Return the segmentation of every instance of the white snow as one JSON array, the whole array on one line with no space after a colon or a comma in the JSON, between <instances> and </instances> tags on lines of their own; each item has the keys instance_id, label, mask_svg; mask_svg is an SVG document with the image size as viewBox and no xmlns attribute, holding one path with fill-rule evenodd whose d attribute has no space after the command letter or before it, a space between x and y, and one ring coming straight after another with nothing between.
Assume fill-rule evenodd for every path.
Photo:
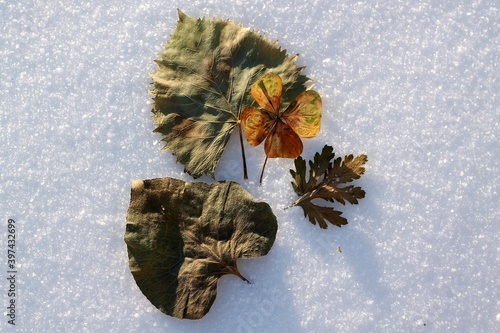
<instances>
[{"instance_id":1,"label":"white snow","mask_svg":"<svg viewBox=\"0 0 500 333\"><path fill-rule=\"evenodd\" d=\"M278 1L208 0L187 2L163 0L88 1L78 0L0 1L0 137L2 146L0 156L0 277L1 331L41 332L500 332L500 277L499 122L500 3L495 0L420 1L300 0ZM132 180L169 176L192 181L170 153L161 151L160 136L153 133L148 90L157 57L177 23L177 7L190 16L223 17L260 31L298 57L323 97L324 115L320 135L304 141L304 157L309 159L326 144L333 145L338 155L368 153L367 172L358 183L368 193L358 206L341 207L350 224L322 230L306 221L300 208L283 209L296 199L289 182L292 160L269 160L263 186L257 184L264 157L263 147L246 146L250 175L248 182L242 179L238 138L233 137L216 172L217 179L232 179L241 183L257 200L269 202L279 221L277 241L268 256L239 262L241 272L253 282L250 286L233 276L225 276L219 281L218 296L208 316L198 321L174 319L158 311L141 293L129 271L126 247L123 238ZM8 325L7 219L17 221L16 326Z\"/></svg>"}]
</instances>

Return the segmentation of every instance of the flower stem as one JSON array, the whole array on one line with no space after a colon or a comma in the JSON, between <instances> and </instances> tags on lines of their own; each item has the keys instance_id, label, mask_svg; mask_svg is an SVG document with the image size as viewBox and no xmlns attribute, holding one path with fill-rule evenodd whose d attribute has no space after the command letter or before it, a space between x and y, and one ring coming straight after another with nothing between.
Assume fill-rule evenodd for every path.
<instances>
[{"instance_id":1,"label":"flower stem","mask_svg":"<svg viewBox=\"0 0 500 333\"><path fill-rule=\"evenodd\" d=\"M260 177L260 186L262 183L262 181L265 167L267 163L268 158L266 154L266 158L264 163L262 169Z\"/></svg>"}]
</instances>

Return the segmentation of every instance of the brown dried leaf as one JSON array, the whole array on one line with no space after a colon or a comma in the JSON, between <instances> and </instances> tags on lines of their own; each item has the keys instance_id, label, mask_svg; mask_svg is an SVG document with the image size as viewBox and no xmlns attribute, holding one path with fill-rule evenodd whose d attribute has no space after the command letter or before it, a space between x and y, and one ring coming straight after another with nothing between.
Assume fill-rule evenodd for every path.
<instances>
[{"instance_id":1,"label":"brown dried leaf","mask_svg":"<svg viewBox=\"0 0 500 333\"><path fill-rule=\"evenodd\" d=\"M364 166L367 161L367 156L363 154L356 157L349 155L345 156L343 161L341 157L334 159L335 155L331 146L325 145L321 153L316 153L313 160L308 162L310 167L308 181L306 178L306 164L304 159L299 156L295 161L296 170L290 170L291 174L294 179L292 183L293 189L301 197L292 205L302 207L305 216L307 216L312 224L318 223L320 227L326 229L327 225L326 220L334 225L339 226L347 224L347 220L340 216L341 212L337 211L330 207L325 207L319 206L311 201L315 199L323 199L330 202L338 202L344 205L347 201L352 204L358 204L358 199L364 198L365 192L362 188L344 184L359 179L365 170Z\"/></svg>"},{"instance_id":2,"label":"brown dried leaf","mask_svg":"<svg viewBox=\"0 0 500 333\"><path fill-rule=\"evenodd\" d=\"M239 272L237 266L237 259L262 256L267 254L274 242L277 230L277 220L268 204L261 202L254 202L251 196L238 184L231 181L211 184L186 182L170 178L148 180L137 180L132 185L131 200L128 212L125 239L128 248L130 269L140 289L153 305L166 314L180 318L198 319L204 316L209 310L216 297L218 279L225 274L234 274L248 282Z\"/></svg>"}]
</instances>

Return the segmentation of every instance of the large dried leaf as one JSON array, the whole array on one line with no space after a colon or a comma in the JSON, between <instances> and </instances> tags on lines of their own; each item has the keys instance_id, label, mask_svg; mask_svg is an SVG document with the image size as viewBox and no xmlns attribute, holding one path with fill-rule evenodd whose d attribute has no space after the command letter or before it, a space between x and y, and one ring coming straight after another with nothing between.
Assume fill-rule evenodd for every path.
<instances>
[{"instance_id":1,"label":"large dried leaf","mask_svg":"<svg viewBox=\"0 0 500 333\"><path fill-rule=\"evenodd\" d=\"M277 220L268 204L254 202L252 198L239 184L232 182L215 183L210 185L205 183L191 183L169 178L135 181L132 185L131 200L128 212L125 239L128 248L130 269L139 287L146 297L159 309L166 314L180 318L198 319L204 316L209 310L216 297L217 281L223 274L234 274L244 279L237 269L237 259L262 256L268 253L275 239L277 228Z\"/></svg>"},{"instance_id":2,"label":"large dried leaf","mask_svg":"<svg viewBox=\"0 0 500 333\"><path fill-rule=\"evenodd\" d=\"M153 119L158 126L155 131L161 133L166 144L165 148L173 151L179 161L185 165L185 170L195 178L205 174L213 176L216 167L232 132L239 123L242 108L254 103L250 92L252 85L266 72L270 70L279 75L282 81L282 90L281 101L271 101L287 106L304 90L308 78L300 74L303 68L296 66L296 56L288 57L285 51L257 33L232 22L216 19L200 19L192 18L179 11L179 22L158 62L158 67L152 76L154 88L151 92L154 98Z\"/></svg>"}]
</instances>

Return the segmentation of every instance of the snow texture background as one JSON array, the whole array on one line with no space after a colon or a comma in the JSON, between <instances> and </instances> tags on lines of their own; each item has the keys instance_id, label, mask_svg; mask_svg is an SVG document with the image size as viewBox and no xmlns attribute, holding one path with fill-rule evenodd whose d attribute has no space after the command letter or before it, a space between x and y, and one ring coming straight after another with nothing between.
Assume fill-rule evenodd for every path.
<instances>
[{"instance_id":1,"label":"snow texture background","mask_svg":"<svg viewBox=\"0 0 500 333\"><path fill-rule=\"evenodd\" d=\"M497 0L417 1L292 0L288 1L157 1L0 0L0 141L1 276L7 273L7 220L12 217L17 222L17 315L15 328L7 323L7 279L0 283L1 331L36 332L488 332L500 331L500 250L499 41L500 4ZM300 208L283 209L296 199L290 185L292 160L269 160L263 186L257 184L264 155L262 147L246 147L250 173L248 182L242 179L238 139L233 137L216 172L217 179L233 179L241 183L257 200L269 202L278 218L279 229L275 245L267 257L239 261L240 271L253 282L250 286L232 275L220 279L218 297L208 315L199 321L178 320L160 313L141 293L130 274L123 236L132 180L169 176L191 181L170 153L161 151L160 135L152 133L150 79L157 58L177 23L177 7L191 17L224 17L259 31L299 58L323 98L324 115L320 135L305 141L304 158L309 159L327 143L334 146L337 155L367 153L369 160L366 173L358 183L368 194L357 206L340 207L350 222L346 227L322 230L306 221Z\"/></svg>"}]
</instances>

